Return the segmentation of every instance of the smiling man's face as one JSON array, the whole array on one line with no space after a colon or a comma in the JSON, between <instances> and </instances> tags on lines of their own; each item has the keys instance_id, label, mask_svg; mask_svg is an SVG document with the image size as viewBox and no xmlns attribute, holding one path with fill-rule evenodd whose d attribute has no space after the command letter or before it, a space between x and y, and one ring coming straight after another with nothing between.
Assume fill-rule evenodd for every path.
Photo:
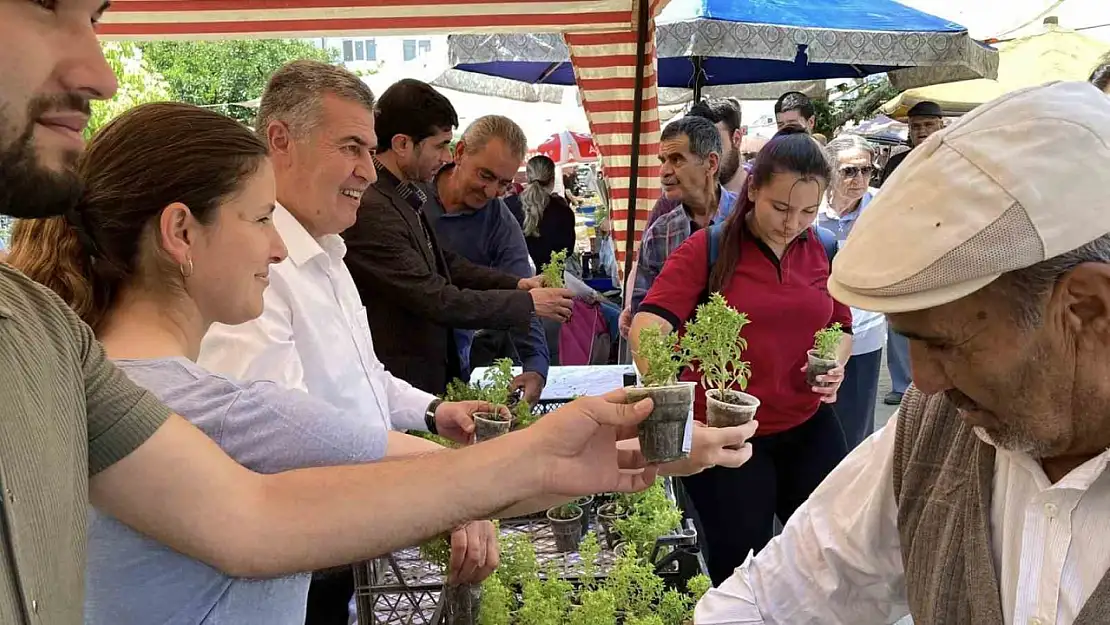
<instances>
[{"instance_id":1,"label":"smiling man's face","mask_svg":"<svg viewBox=\"0 0 1110 625\"><path fill-rule=\"evenodd\" d=\"M58 0L54 2L38 2L30 0L0 0L0 39L7 49L18 53L0 55L0 214L32 218L59 215L76 205L81 191L74 168L84 145L82 134L89 117L90 100L110 98L116 92L117 82L101 51L94 29L107 4L102 0Z\"/></svg>"}]
</instances>

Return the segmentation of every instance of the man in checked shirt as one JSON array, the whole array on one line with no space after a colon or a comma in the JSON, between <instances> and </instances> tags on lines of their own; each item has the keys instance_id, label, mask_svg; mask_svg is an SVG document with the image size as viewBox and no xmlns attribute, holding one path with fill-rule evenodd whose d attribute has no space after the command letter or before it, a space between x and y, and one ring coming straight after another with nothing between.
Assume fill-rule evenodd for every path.
<instances>
[{"instance_id":1,"label":"man in checked shirt","mask_svg":"<svg viewBox=\"0 0 1110 625\"><path fill-rule=\"evenodd\" d=\"M727 218L736 200L736 194L721 186L719 180L722 146L719 131L712 121L699 117L685 116L668 124L662 133L659 153L661 181L666 199L681 202L678 208L660 217L645 231L641 244L630 311L635 314L670 253L699 229Z\"/></svg>"}]
</instances>

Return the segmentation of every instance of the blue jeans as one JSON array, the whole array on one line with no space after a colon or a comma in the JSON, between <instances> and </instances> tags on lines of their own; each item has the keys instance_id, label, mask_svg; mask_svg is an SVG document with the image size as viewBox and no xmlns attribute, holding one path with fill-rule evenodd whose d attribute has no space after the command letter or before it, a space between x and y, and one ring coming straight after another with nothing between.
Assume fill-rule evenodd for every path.
<instances>
[{"instance_id":1,"label":"blue jeans","mask_svg":"<svg viewBox=\"0 0 1110 625\"><path fill-rule=\"evenodd\" d=\"M892 383L892 390L897 393L904 393L912 381L911 372L908 341L905 337L889 330L888 334L887 353L888 369Z\"/></svg>"},{"instance_id":2,"label":"blue jeans","mask_svg":"<svg viewBox=\"0 0 1110 625\"><path fill-rule=\"evenodd\" d=\"M611 340L616 340L619 335L619 319L621 312L621 308L615 304L607 301L600 301L600 311L605 319L607 325Z\"/></svg>"}]
</instances>

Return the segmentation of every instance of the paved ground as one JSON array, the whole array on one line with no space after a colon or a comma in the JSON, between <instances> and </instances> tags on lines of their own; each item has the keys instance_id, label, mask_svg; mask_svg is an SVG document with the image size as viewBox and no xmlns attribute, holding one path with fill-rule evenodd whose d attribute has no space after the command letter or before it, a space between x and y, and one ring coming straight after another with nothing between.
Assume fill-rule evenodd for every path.
<instances>
[{"instance_id":1,"label":"paved ground","mask_svg":"<svg viewBox=\"0 0 1110 625\"><path fill-rule=\"evenodd\" d=\"M875 415L876 429L882 427L893 415L898 406L888 406L882 403L883 398L891 389L891 381L886 366L884 349L884 361L880 376L878 391L878 396Z\"/></svg>"}]
</instances>

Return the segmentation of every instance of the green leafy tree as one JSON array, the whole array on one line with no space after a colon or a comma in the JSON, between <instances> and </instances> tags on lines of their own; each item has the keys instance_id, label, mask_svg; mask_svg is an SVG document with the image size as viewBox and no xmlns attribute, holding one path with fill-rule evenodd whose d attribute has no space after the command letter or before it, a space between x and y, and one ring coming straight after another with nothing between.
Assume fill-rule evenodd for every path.
<instances>
[{"instance_id":1,"label":"green leafy tree","mask_svg":"<svg viewBox=\"0 0 1110 625\"><path fill-rule=\"evenodd\" d=\"M151 102L173 100L172 94L168 83L157 70L153 69L148 61L142 54L137 44L129 42L104 42L102 46L105 56L119 83L118 91L110 101L93 101L90 119L85 132L86 138L91 138L98 130L120 114L138 105Z\"/></svg>"},{"instance_id":2,"label":"green leafy tree","mask_svg":"<svg viewBox=\"0 0 1110 625\"><path fill-rule=\"evenodd\" d=\"M220 106L222 111L232 117L248 123L252 121L255 113L252 107L241 105L260 97L271 75L278 69L290 61L304 59L333 62L338 60L333 51L322 49L307 41L270 39L259 40L204 41L200 42L158 41L139 44L145 61L165 78L175 100L203 106Z\"/></svg>"},{"instance_id":3,"label":"green leafy tree","mask_svg":"<svg viewBox=\"0 0 1110 625\"><path fill-rule=\"evenodd\" d=\"M821 133L830 139L835 137L841 127L848 121L862 121L875 116L883 103L897 95L898 91L892 85L887 77L883 75L866 78L853 84L848 82L837 87L838 98L832 102L823 99L814 101L816 116L814 132Z\"/></svg>"}]
</instances>

